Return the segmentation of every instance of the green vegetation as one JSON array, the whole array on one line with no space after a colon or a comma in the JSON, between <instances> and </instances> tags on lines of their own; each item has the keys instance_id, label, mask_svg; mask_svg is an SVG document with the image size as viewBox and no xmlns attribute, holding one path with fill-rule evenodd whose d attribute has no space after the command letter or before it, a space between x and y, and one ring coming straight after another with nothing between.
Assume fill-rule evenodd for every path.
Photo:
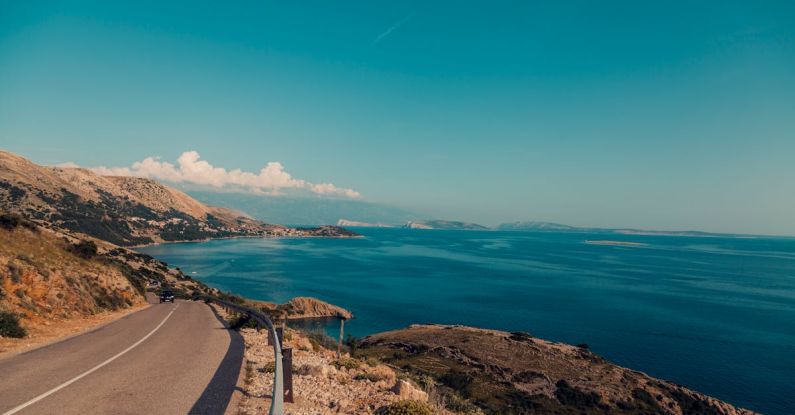
<instances>
[{"instance_id":1,"label":"green vegetation","mask_svg":"<svg viewBox=\"0 0 795 415\"><path fill-rule=\"evenodd\" d=\"M350 358L342 358L333 361L330 363L338 369L342 368L351 369L359 368L362 362L356 359Z\"/></svg>"},{"instance_id":2,"label":"green vegetation","mask_svg":"<svg viewBox=\"0 0 795 415\"><path fill-rule=\"evenodd\" d=\"M428 392L429 400L434 407L442 407L459 414L491 414L622 415L657 415L667 413L672 409L681 410L682 415L715 415L721 413L720 407L701 395L667 382L652 380L639 373L615 367L590 351L585 344L561 350L526 333L515 332L496 335L489 331L475 331L450 327L437 327L429 326L384 333L366 338L358 344L357 357L364 360L377 360L402 370L399 376L407 376ZM600 387L577 382L583 376L591 377L592 381L603 382L605 388L624 388L621 400L606 400L600 393ZM543 385L552 393L527 393L527 386ZM533 357L519 360L513 359L518 349ZM617 370L623 373L618 381L610 374Z\"/></svg>"},{"instance_id":3,"label":"green vegetation","mask_svg":"<svg viewBox=\"0 0 795 415\"><path fill-rule=\"evenodd\" d=\"M21 226L31 230L37 230L36 225L23 217L21 215L9 213L2 213L0 216L0 227L8 230L12 230L17 228Z\"/></svg>"},{"instance_id":4,"label":"green vegetation","mask_svg":"<svg viewBox=\"0 0 795 415\"><path fill-rule=\"evenodd\" d=\"M376 412L377 415L433 415L433 410L429 405L423 402L410 400L404 400L379 408Z\"/></svg>"},{"instance_id":5,"label":"green vegetation","mask_svg":"<svg viewBox=\"0 0 795 415\"><path fill-rule=\"evenodd\" d=\"M270 361L265 364L260 371L264 373L274 373L275 371L275 363L274 361Z\"/></svg>"},{"instance_id":6,"label":"green vegetation","mask_svg":"<svg viewBox=\"0 0 795 415\"><path fill-rule=\"evenodd\" d=\"M253 365L251 361L246 360L245 369L245 376L244 381L246 385L250 385L254 378L253 368Z\"/></svg>"},{"instance_id":7,"label":"green vegetation","mask_svg":"<svg viewBox=\"0 0 795 415\"><path fill-rule=\"evenodd\" d=\"M27 336L27 330L19 324L19 315L14 313L5 311L0 311L0 337L22 338Z\"/></svg>"},{"instance_id":8,"label":"green vegetation","mask_svg":"<svg viewBox=\"0 0 795 415\"><path fill-rule=\"evenodd\" d=\"M312 345L314 351L320 350L323 348L331 350L336 350L337 346L337 342L332 338L326 334L321 330L316 330L314 331L304 332Z\"/></svg>"},{"instance_id":9,"label":"green vegetation","mask_svg":"<svg viewBox=\"0 0 795 415\"><path fill-rule=\"evenodd\" d=\"M565 380L559 380L556 384L556 388L555 396L561 404L578 408L602 408L606 410L610 408L604 406L601 401L601 397L596 392L584 392L577 389L568 384Z\"/></svg>"},{"instance_id":10,"label":"green vegetation","mask_svg":"<svg viewBox=\"0 0 795 415\"><path fill-rule=\"evenodd\" d=\"M348 347L350 355L355 357L360 341L360 339L356 338L356 337L349 334L348 334L343 343L345 345Z\"/></svg>"},{"instance_id":11,"label":"green vegetation","mask_svg":"<svg viewBox=\"0 0 795 415\"><path fill-rule=\"evenodd\" d=\"M90 259L95 257L98 252L98 248L95 242L91 241L83 240L78 243L71 246L71 251L82 258L86 259Z\"/></svg>"},{"instance_id":12,"label":"green vegetation","mask_svg":"<svg viewBox=\"0 0 795 415\"><path fill-rule=\"evenodd\" d=\"M246 314L240 314L232 317L228 320L229 328L235 330L239 330L242 328L251 328L255 329L259 327L258 326L256 320L251 318Z\"/></svg>"},{"instance_id":13,"label":"green vegetation","mask_svg":"<svg viewBox=\"0 0 795 415\"><path fill-rule=\"evenodd\" d=\"M12 262L9 262L7 266L9 273L11 279L13 283L18 284L21 282L21 268Z\"/></svg>"}]
</instances>

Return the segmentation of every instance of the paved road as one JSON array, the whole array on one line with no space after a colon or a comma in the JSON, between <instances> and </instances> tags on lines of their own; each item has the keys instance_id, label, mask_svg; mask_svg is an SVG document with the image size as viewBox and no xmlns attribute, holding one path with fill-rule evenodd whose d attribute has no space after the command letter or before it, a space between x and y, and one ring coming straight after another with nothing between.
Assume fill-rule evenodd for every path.
<instances>
[{"instance_id":1,"label":"paved road","mask_svg":"<svg viewBox=\"0 0 795 415\"><path fill-rule=\"evenodd\" d=\"M243 351L242 340L237 333L226 330L209 307L201 302L178 301L174 304L156 304L89 333L19 355L0 360L0 414L187 414L223 414L229 402L239 374Z\"/></svg>"}]
</instances>

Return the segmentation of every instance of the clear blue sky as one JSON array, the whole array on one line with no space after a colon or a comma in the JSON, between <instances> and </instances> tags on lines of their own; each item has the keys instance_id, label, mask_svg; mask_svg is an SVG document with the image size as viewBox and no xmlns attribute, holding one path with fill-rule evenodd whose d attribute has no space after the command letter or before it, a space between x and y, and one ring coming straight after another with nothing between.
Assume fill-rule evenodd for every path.
<instances>
[{"instance_id":1,"label":"clear blue sky","mask_svg":"<svg viewBox=\"0 0 795 415\"><path fill-rule=\"evenodd\" d=\"M650 2L428 2L327 2L184 2L33 2L0 0L0 147L43 163L75 162L85 166L128 166L151 155L173 163L183 151L195 150L215 166L255 171L270 161L280 161L294 177L355 189L366 200L419 209L431 216L492 224L516 220L547 220L579 225L701 230L795 235L795 2L742 1Z\"/></svg>"}]
</instances>

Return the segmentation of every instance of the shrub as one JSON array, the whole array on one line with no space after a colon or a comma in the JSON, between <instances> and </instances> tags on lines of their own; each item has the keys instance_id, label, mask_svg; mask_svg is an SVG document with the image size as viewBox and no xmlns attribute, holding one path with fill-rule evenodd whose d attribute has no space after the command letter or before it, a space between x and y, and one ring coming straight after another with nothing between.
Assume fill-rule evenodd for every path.
<instances>
[{"instance_id":1,"label":"shrub","mask_svg":"<svg viewBox=\"0 0 795 415\"><path fill-rule=\"evenodd\" d=\"M349 369L355 369L359 367L361 363L360 361L355 359L349 358L343 358L332 361L331 364L338 369L344 368Z\"/></svg>"},{"instance_id":2,"label":"shrub","mask_svg":"<svg viewBox=\"0 0 795 415\"><path fill-rule=\"evenodd\" d=\"M314 331L306 333L307 337L312 345L314 351L317 351L323 348L331 350L336 350L337 346L337 342L332 338L323 332L321 331Z\"/></svg>"},{"instance_id":3,"label":"shrub","mask_svg":"<svg viewBox=\"0 0 795 415\"><path fill-rule=\"evenodd\" d=\"M21 222L21 218L19 215L9 214L2 214L0 217L0 227L10 230L14 229L19 226Z\"/></svg>"},{"instance_id":4,"label":"shrub","mask_svg":"<svg viewBox=\"0 0 795 415\"><path fill-rule=\"evenodd\" d=\"M394 382L396 377L394 372L386 366L378 366L368 370L366 373L358 374L353 379L360 380L367 380L373 382L386 381L390 381Z\"/></svg>"},{"instance_id":5,"label":"shrub","mask_svg":"<svg viewBox=\"0 0 795 415\"><path fill-rule=\"evenodd\" d=\"M238 330L242 328L252 328L257 329L257 324L256 320L251 318L246 314L242 314L237 316L233 317L229 320L229 324L230 328L234 330Z\"/></svg>"},{"instance_id":6,"label":"shrub","mask_svg":"<svg viewBox=\"0 0 795 415\"><path fill-rule=\"evenodd\" d=\"M17 214L4 213L0 215L0 227L8 230L12 230L20 226L24 227L31 230L36 230L36 225L21 216Z\"/></svg>"},{"instance_id":7,"label":"shrub","mask_svg":"<svg viewBox=\"0 0 795 415\"><path fill-rule=\"evenodd\" d=\"M21 269L17 265L13 263L9 263L8 265L8 269L11 279L13 283L18 284L21 282Z\"/></svg>"},{"instance_id":8,"label":"shrub","mask_svg":"<svg viewBox=\"0 0 795 415\"><path fill-rule=\"evenodd\" d=\"M367 380L372 382L376 382L379 380L377 375L368 373L362 373L355 375L353 379L356 380Z\"/></svg>"},{"instance_id":9,"label":"shrub","mask_svg":"<svg viewBox=\"0 0 795 415\"><path fill-rule=\"evenodd\" d=\"M467 388L474 380L472 376L466 373L457 371L451 371L446 373L439 378L440 381L451 388L460 392L464 392Z\"/></svg>"},{"instance_id":10,"label":"shrub","mask_svg":"<svg viewBox=\"0 0 795 415\"><path fill-rule=\"evenodd\" d=\"M73 253L85 259L89 259L95 257L98 251L97 245L92 241L82 241L73 245L71 249Z\"/></svg>"},{"instance_id":11,"label":"shrub","mask_svg":"<svg viewBox=\"0 0 795 415\"><path fill-rule=\"evenodd\" d=\"M556 384L556 388L555 395L559 402L565 405L574 407L580 409L599 407L601 404L601 396L594 392L584 392L571 386L565 380L561 379Z\"/></svg>"},{"instance_id":12,"label":"shrub","mask_svg":"<svg viewBox=\"0 0 795 415\"><path fill-rule=\"evenodd\" d=\"M0 311L0 337L24 338L27 334L27 330L19 324L19 318L17 314L10 312Z\"/></svg>"},{"instance_id":13,"label":"shrub","mask_svg":"<svg viewBox=\"0 0 795 415\"><path fill-rule=\"evenodd\" d=\"M351 356L355 356L357 350L359 346L360 340L354 336L348 334L344 341L344 345L348 346L350 353Z\"/></svg>"},{"instance_id":14,"label":"shrub","mask_svg":"<svg viewBox=\"0 0 795 415\"><path fill-rule=\"evenodd\" d=\"M423 402L411 400L404 400L379 408L375 413L379 415L432 415L433 413L432 408L427 404Z\"/></svg>"},{"instance_id":15,"label":"shrub","mask_svg":"<svg viewBox=\"0 0 795 415\"><path fill-rule=\"evenodd\" d=\"M275 362L271 361L272 362L267 362L262 368L257 370L263 373L274 373L275 371Z\"/></svg>"}]
</instances>

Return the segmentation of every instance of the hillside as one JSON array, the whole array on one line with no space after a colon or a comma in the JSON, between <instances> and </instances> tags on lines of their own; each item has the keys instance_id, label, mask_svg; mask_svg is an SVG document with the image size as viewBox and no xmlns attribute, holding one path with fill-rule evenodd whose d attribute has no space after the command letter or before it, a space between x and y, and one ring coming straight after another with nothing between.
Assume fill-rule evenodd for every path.
<instances>
[{"instance_id":1,"label":"hillside","mask_svg":"<svg viewBox=\"0 0 795 415\"><path fill-rule=\"evenodd\" d=\"M21 317L23 326L30 329L54 320L62 320L91 315L104 311L114 311L144 303L144 291L147 280L142 275L130 272L119 264L104 257L83 254L71 244L57 237L51 232L31 226L4 227L0 228L0 311L13 313Z\"/></svg>"},{"instance_id":2,"label":"hillside","mask_svg":"<svg viewBox=\"0 0 795 415\"><path fill-rule=\"evenodd\" d=\"M42 225L67 232L84 234L120 246L132 246L167 241L180 241L239 236L335 236L335 228L297 229L262 223L234 210L208 206L177 190L146 178L100 176L86 169L39 166L23 158L8 152L0 151L0 211L18 213Z\"/></svg>"},{"instance_id":3,"label":"hillside","mask_svg":"<svg viewBox=\"0 0 795 415\"><path fill-rule=\"evenodd\" d=\"M586 346L578 347L542 340L523 333L512 333L459 326L415 325L405 329L376 334L365 338L359 348L359 355L380 359L392 366L402 368L414 377L420 379L428 377L480 407L487 413L512 414L597 414L728 415L752 413L672 383L652 378L642 373L614 365L589 351Z\"/></svg>"},{"instance_id":4,"label":"hillside","mask_svg":"<svg viewBox=\"0 0 795 415\"><path fill-rule=\"evenodd\" d=\"M0 312L9 312L21 317L23 325L29 328L35 328L52 322L93 315L100 312L120 310L145 303L144 294L149 286L165 286L184 296L218 292L151 257L107 244L77 239L37 225L19 216L0 213Z\"/></svg>"}]
</instances>

